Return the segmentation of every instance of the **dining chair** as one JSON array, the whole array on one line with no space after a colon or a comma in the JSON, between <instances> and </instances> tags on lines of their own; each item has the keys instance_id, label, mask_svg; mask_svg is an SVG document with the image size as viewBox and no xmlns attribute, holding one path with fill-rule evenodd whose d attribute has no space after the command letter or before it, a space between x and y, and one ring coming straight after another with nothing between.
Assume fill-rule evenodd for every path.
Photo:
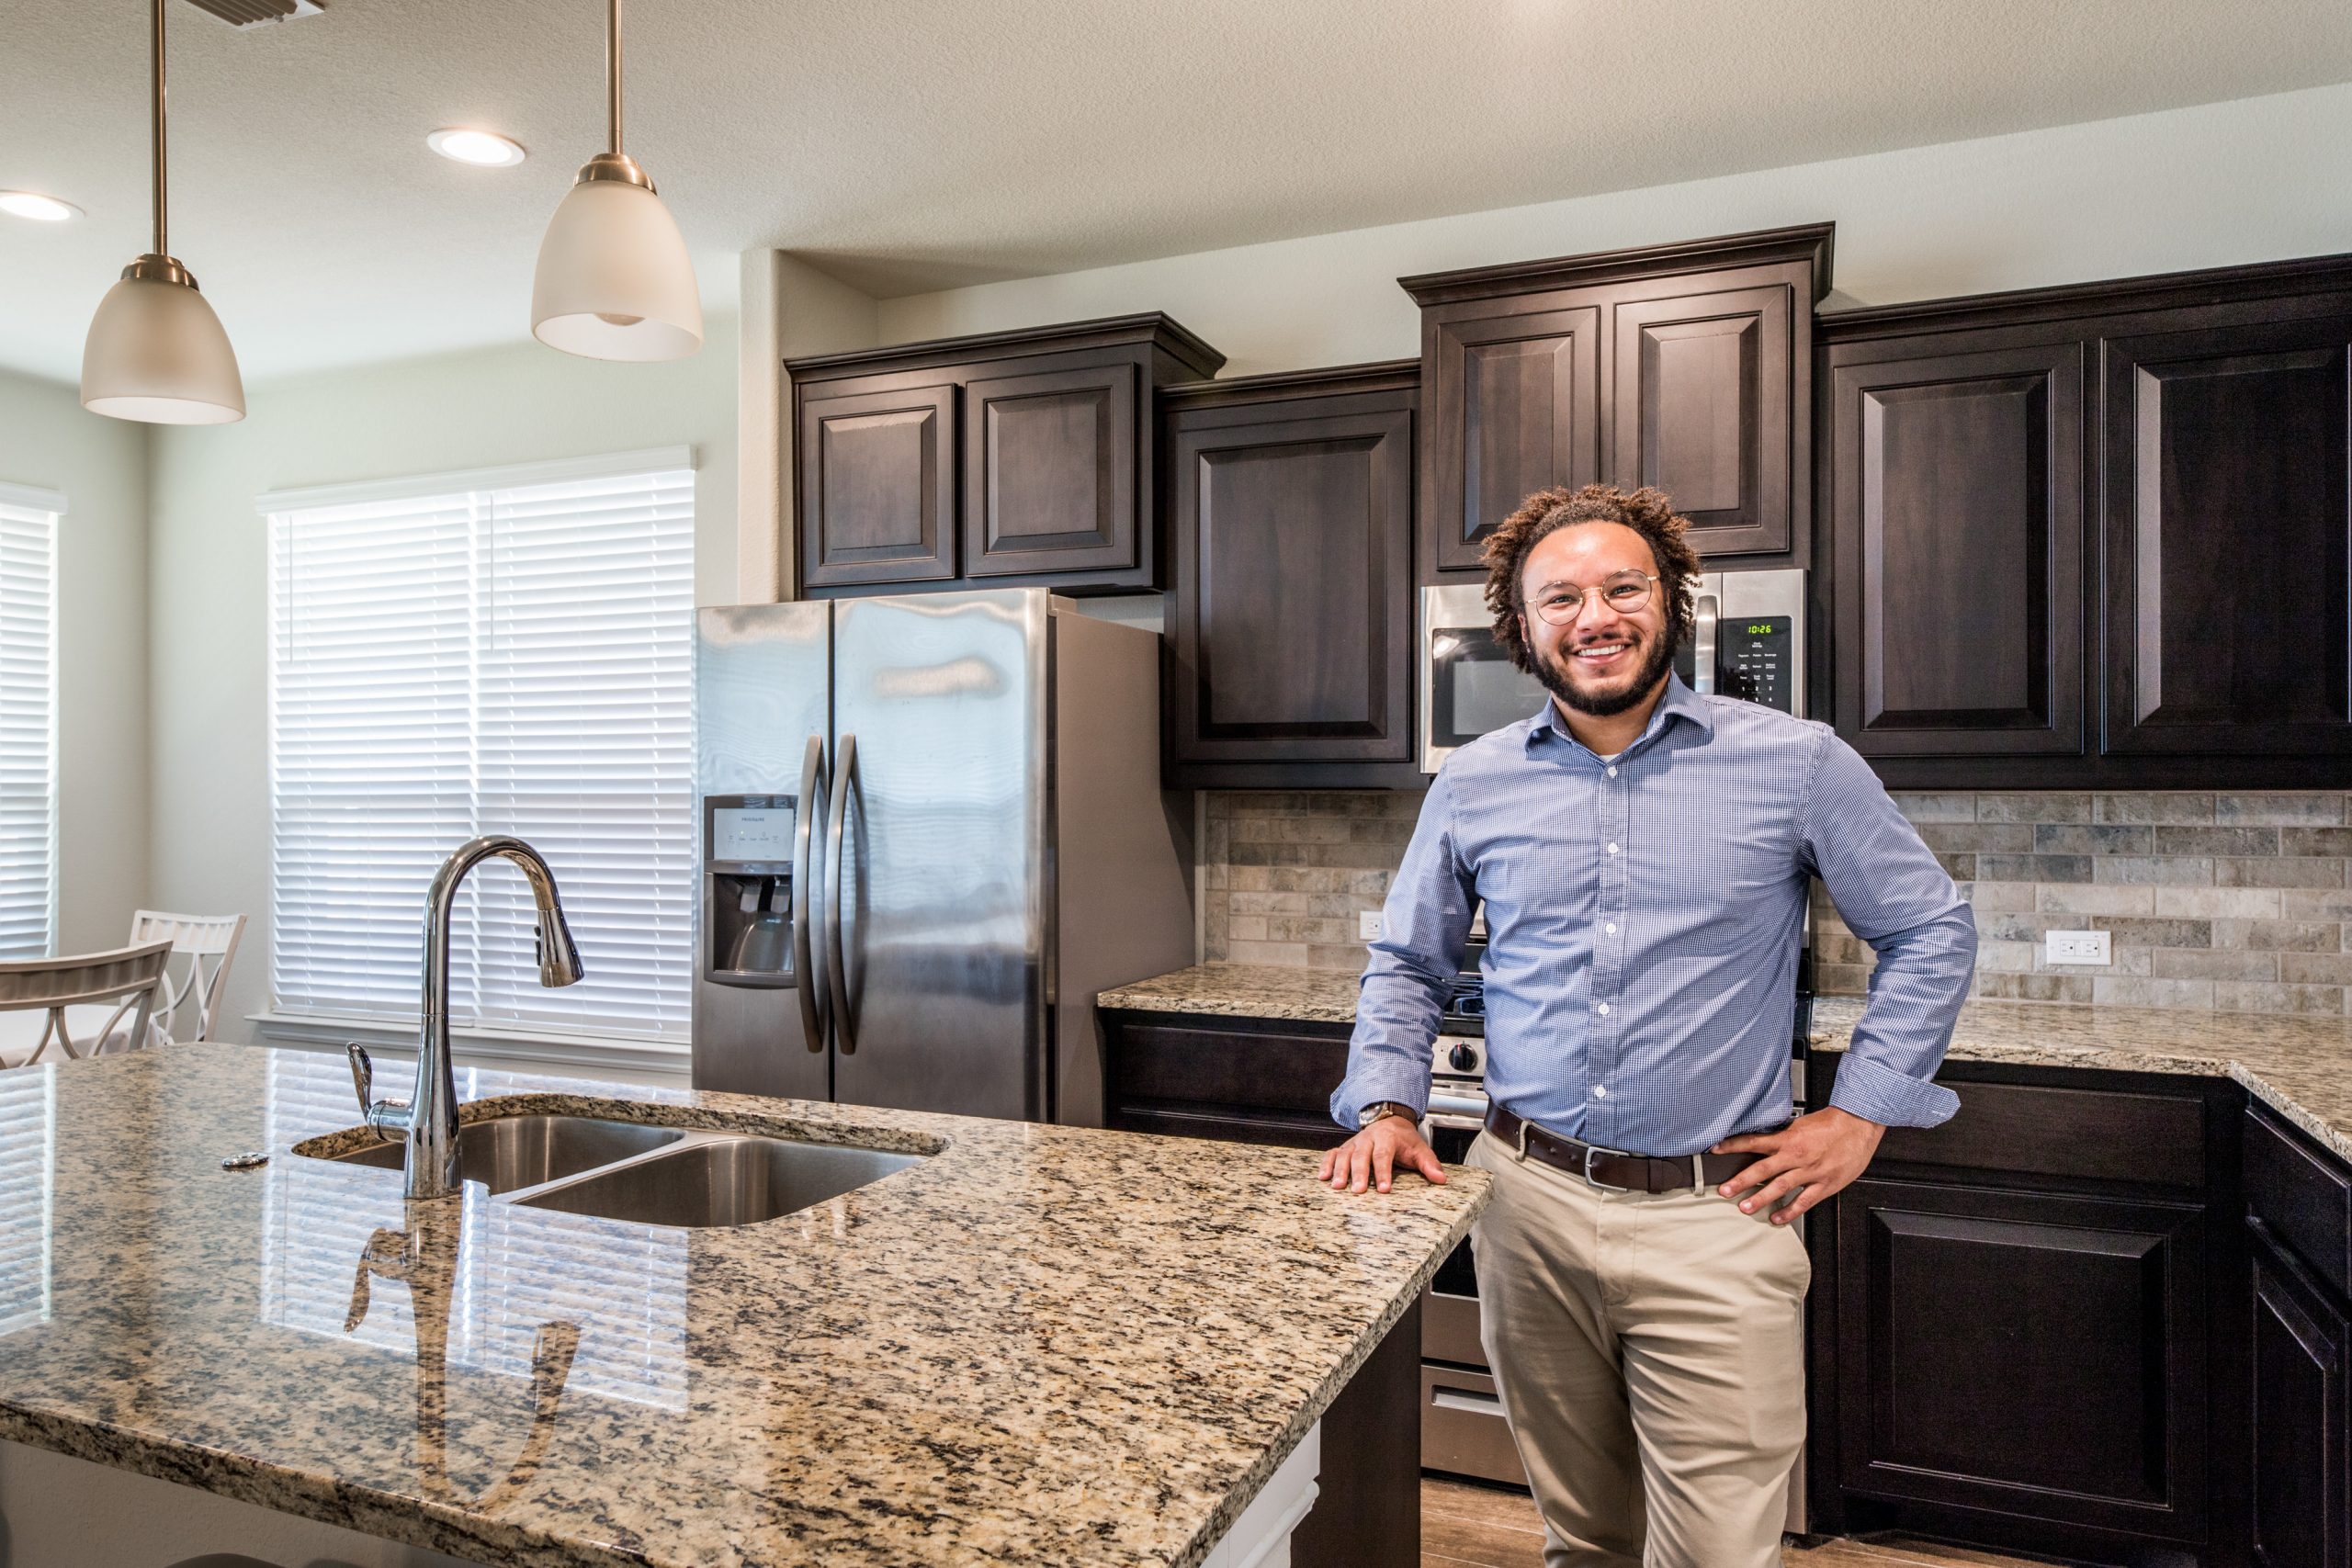
<instances>
[{"instance_id":1,"label":"dining chair","mask_svg":"<svg viewBox=\"0 0 2352 1568\"><path fill-rule=\"evenodd\" d=\"M101 953L28 960L0 961L0 1012L46 1010L47 1016L28 1052L0 1040L0 1066L32 1066L54 1046L61 1059L74 1059L108 1049L123 1049L152 1043L151 1021L173 945L167 939ZM111 1011L96 1031L76 1037L65 1020L68 1007L111 1004Z\"/></svg>"},{"instance_id":2,"label":"dining chair","mask_svg":"<svg viewBox=\"0 0 2352 1568\"><path fill-rule=\"evenodd\" d=\"M220 999L247 916L198 916L141 909L135 913L130 942L135 945L167 939L174 959L186 958L186 971L173 978L168 972L164 991L156 1003L157 1022L167 1038L178 1042L210 1041ZM193 1028L185 1028L180 1017L182 1008L189 1009Z\"/></svg>"}]
</instances>

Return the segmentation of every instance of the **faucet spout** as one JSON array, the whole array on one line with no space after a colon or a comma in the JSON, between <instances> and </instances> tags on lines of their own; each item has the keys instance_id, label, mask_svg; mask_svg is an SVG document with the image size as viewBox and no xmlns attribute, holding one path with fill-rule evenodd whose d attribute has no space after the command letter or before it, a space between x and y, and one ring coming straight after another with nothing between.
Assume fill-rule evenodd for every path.
<instances>
[{"instance_id":1,"label":"faucet spout","mask_svg":"<svg viewBox=\"0 0 2352 1568\"><path fill-rule=\"evenodd\" d=\"M405 1132L404 1193L411 1200L446 1197L459 1192L458 1100L455 1092L447 1010L450 924L458 894L466 875L477 865L492 857L508 859L522 870L531 889L537 911L536 943L542 987L555 987L576 984L586 973L566 922L555 878L543 856L526 841L507 835L487 835L458 847L441 866L428 891L424 932L423 1005L415 1089L402 1117L389 1107L366 1106L371 1126L399 1127Z\"/></svg>"}]
</instances>

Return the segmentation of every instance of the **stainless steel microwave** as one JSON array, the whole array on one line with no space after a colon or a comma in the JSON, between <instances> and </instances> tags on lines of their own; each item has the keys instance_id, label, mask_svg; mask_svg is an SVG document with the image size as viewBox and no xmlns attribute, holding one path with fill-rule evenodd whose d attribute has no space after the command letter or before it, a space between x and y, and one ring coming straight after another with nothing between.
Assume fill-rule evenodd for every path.
<instances>
[{"instance_id":1,"label":"stainless steel microwave","mask_svg":"<svg viewBox=\"0 0 2352 1568\"><path fill-rule=\"evenodd\" d=\"M1806 573L1797 569L1706 573L1697 581L1694 634L1677 652L1677 670L1694 690L1736 696L1804 716ZM1547 697L1540 682L1512 667L1496 642L1481 583L1421 589L1419 698L1421 772L1434 773L1455 747L1537 712Z\"/></svg>"}]
</instances>

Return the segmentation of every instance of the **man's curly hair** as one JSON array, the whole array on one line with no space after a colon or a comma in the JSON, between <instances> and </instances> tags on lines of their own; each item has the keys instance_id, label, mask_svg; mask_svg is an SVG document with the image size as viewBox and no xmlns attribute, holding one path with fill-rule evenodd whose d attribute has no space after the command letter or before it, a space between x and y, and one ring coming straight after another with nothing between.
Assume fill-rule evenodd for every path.
<instances>
[{"instance_id":1,"label":"man's curly hair","mask_svg":"<svg viewBox=\"0 0 2352 1568\"><path fill-rule=\"evenodd\" d=\"M1615 522L1636 531L1646 542L1656 561L1670 645L1678 645L1690 634L1693 623L1692 583L1702 571L1700 556L1688 541L1689 519L1675 513L1667 493L1646 486L1629 493L1611 486L1589 484L1575 491L1555 486L1532 493L1487 537L1482 557L1488 574L1485 592L1497 643L1519 670L1534 674L1534 656L1521 630L1521 578L1526 558L1538 542L1564 526L1589 522Z\"/></svg>"}]
</instances>

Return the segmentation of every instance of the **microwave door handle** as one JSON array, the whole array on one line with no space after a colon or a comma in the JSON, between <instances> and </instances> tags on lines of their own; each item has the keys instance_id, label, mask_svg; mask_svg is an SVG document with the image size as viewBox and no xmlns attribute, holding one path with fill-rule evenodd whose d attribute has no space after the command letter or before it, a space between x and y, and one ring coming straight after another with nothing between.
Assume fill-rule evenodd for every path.
<instances>
[{"instance_id":1,"label":"microwave door handle","mask_svg":"<svg viewBox=\"0 0 2352 1568\"><path fill-rule=\"evenodd\" d=\"M1717 595L1702 593L1696 598L1694 624L1693 688L1696 693L1709 695L1717 690L1717 655L1719 611Z\"/></svg>"},{"instance_id":2,"label":"microwave door handle","mask_svg":"<svg viewBox=\"0 0 2352 1568\"><path fill-rule=\"evenodd\" d=\"M826 1048L831 1009L829 991L811 949L818 908L816 894L816 842L828 793L823 738L812 734L806 744L798 806L793 835L790 926L799 1007L808 1050L820 1055Z\"/></svg>"},{"instance_id":3,"label":"microwave door handle","mask_svg":"<svg viewBox=\"0 0 2352 1568\"><path fill-rule=\"evenodd\" d=\"M833 1017L839 1050L844 1055L856 1052L855 1003L848 982L842 910L846 872L844 850L847 811L860 786L856 736L846 732L840 738L834 791L830 806L823 894L828 908L825 959L831 984Z\"/></svg>"}]
</instances>

